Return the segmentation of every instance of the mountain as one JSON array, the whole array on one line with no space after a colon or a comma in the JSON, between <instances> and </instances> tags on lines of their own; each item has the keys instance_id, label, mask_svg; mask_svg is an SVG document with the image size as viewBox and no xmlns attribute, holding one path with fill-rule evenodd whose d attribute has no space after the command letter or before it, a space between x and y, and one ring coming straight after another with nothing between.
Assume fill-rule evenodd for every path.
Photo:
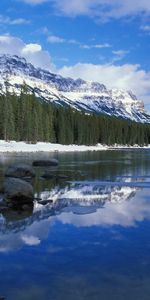
<instances>
[{"instance_id":1,"label":"mountain","mask_svg":"<svg viewBox=\"0 0 150 300\"><path fill-rule=\"evenodd\" d=\"M87 183L77 186L67 187L63 189L55 188L50 191L41 192L39 195L43 200L48 198L53 199L53 203L49 203L46 205L42 205L35 202L33 211L14 211L16 210L3 211L0 220L0 251L5 252L20 249L25 245L31 246L31 242L36 245L38 244L46 238L51 225L56 221L62 222L64 224L70 224L78 227L97 226L95 225L106 226L118 225L126 227L135 225L141 220L146 219L149 215L149 203L139 198L135 198L135 195L139 188L134 187L117 187L117 182L115 187L108 186L99 187L94 185L89 187L88 181ZM88 195L85 193L88 186ZM65 199L61 198L65 195Z\"/></svg>"},{"instance_id":2,"label":"mountain","mask_svg":"<svg viewBox=\"0 0 150 300\"><path fill-rule=\"evenodd\" d=\"M49 191L42 191L39 193L34 194L43 200L41 202L49 199L53 200L53 203L48 203L45 205L39 204L36 200L34 203L34 209L26 212L26 213L19 211L19 215L18 219L14 223L14 215L15 211L11 210L4 212L0 220L1 232L4 233L15 232L15 233L24 231L28 227L37 221L40 222L53 216L59 215L64 212L80 215L87 215L92 214L97 211L97 209L107 208L107 204L119 204L132 201L135 197L136 193L139 189L136 185L136 183L138 187L138 183L131 182L126 182L126 186L124 186L124 182L119 186L117 186L118 182L109 183L108 181L106 185L101 182L92 182L84 181L79 184L77 183L72 183L71 186L66 186L63 188L58 187L60 186L55 187ZM17 210L16 213L17 216Z\"/></svg>"},{"instance_id":3,"label":"mountain","mask_svg":"<svg viewBox=\"0 0 150 300\"><path fill-rule=\"evenodd\" d=\"M107 89L105 85L97 82L90 82L79 79L75 80L71 78L65 78L61 76L39 68L34 67L31 63L29 63L23 58L17 56L1 55L0 58L0 93L3 94L6 90L6 81L9 92L13 93L20 94L23 83L26 83L29 92L34 92L37 97L47 102L66 107L68 106L80 111L82 110L88 113L104 114L133 120L137 122L150 123L150 115L145 111L143 102L138 100L135 95L133 95L131 91L126 91L114 89L111 90Z\"/></svg>"}]
</instances>

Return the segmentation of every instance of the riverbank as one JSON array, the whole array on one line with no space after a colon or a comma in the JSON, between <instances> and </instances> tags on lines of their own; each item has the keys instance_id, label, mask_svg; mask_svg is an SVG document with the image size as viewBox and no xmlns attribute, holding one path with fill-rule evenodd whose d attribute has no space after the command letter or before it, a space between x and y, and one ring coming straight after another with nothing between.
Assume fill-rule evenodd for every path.
<instances>
[{"instance_id":1,"label":"riverbank","mask_svg":"<svg viewBox=\"0 0 150 300\"><path fill-rule=\"evenodd\" d=\"M9 141L0 140L0 153L13 152L62 152L75 152L80 151L78 152L91 151L97 151L108 150L127 149L132 148L130 149L145 148L150 148L150 144L149 146L141 147L137 145L132 146L124 145L116 145L110 146L98 144L94 146L78 145L67 145L55 144L49 143L39 142L35 144L32 144L24 142Z\"/></svg>"}]
</instances>

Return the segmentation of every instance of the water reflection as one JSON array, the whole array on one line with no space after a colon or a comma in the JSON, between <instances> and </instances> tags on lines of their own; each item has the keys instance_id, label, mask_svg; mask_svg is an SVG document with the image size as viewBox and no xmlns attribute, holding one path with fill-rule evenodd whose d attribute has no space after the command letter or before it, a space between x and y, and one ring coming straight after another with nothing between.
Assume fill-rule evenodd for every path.
<instances>
[{"instance_id":1,"label":"water reflection","mask_svg":"<svg viewBox=\"0 0 150 300\"><path fill-rule=\"evenodd\" d=\"M1 268L0 295L4 295L7 300L51 299L56 300L64 299L69 300L99 300L142 299L149 300L150 296L149 284L150 280L150 245L149 241L150 227L150 204L149 200L150 178L150 158L149 151L142 151L115 151L114 152L59 154L4 155L4 158L0 158L0 176L2 177L7 165L13 162L25 161L31 163L33 159L54 157L58 159L60 163L57 170L51 169L53 177L49 180L42 180L41 175L48 170L36 169L36 178L34 184L35 196L45 201L44 206L36 200L33 208L22 211L7 210L0 214L0 262ZM58 175L68 176L66 180L60 180ZM52 200L47 203L47 199Z\"/></svg>"},{"instance_id":2,"label":"water reflection","mask_svg":"<svg viewBox=\"0 0 150 300\"><path fill-rule=\"evenodd\" d=\"M37 195L43 200L50 199L53 201L45 205L40 204L35 200L33 212L32 209L24 212L9 210L2 213L0 221L0 251L3 252L20 248L24 245L33 246L39 245L42 240L47 238L50 229L56 222L60 222L63 224L70 224L76 227L83 227L96 226L111 227L117 225L125 227L136 226L137 223L150 218L150 204L148 199L144 194L142 184L147 184L144 182L139 182L128 178L123 181L114 182L88 181L70 183L65 188L56 187L49 191L43 191Z\"/></svg>"}]
</instances>

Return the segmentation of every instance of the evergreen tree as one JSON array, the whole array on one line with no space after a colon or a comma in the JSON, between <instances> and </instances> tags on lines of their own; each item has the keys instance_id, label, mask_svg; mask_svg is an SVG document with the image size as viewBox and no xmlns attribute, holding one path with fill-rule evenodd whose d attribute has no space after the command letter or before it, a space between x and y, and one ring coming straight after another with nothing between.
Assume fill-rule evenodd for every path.
<instances>
[{"instance_id":1,"label":"evergreen tree","mask_svg":"<svg viewBox=\"0 0 150 300\"><path fill-rule=\"evenodd\" d=\"M119 144L131 145L138 144L141 146L150 143L150 125L137 123L129 120L124 120L120 118L110 117L102 115L91 115L68 108L57 107L36 98L35 94L28 91L28 88L25 84L22 88L20 96L15 95L14 93L10 94L9 91L9 82L5 81L6 91L5 95L0 95L0 139L33 142L41 141L50 142L54 142L64 144L94 145L98 143L112 145L116 143Z\"/></svg>"}]
</instances>

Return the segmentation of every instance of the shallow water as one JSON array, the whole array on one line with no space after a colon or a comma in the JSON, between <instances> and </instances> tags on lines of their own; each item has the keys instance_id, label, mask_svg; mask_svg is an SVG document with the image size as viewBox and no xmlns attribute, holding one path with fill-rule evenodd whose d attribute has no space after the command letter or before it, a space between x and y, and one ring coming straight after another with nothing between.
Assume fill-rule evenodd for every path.
<instances>
[{"instance_id":1,"label":"shallow water","mask_svg":"<svg viewBox=\"0 0 150 300\"><path fill-rule=\"evenodd\" d=\"M15 161L31 162L35 159L53 157L59 159L59 168L49 168L55 178L48 180L40 178L46 168L36 168L36 178L33 183L36 197L44 199L50 198L53 202L46 205L40 205L35 201L33 211L23 212L11 211L0 215L0 295L9 300L29 300L33 299L40 300L100 300L131 300L150 300L150 150L124 150L122 151L110 151L78 153L30 154L6 154L0 156L0 176L2 182L4 172L8 165ZM60 178L63 174L67 178Z\"/></svg>"}]
</instances>

